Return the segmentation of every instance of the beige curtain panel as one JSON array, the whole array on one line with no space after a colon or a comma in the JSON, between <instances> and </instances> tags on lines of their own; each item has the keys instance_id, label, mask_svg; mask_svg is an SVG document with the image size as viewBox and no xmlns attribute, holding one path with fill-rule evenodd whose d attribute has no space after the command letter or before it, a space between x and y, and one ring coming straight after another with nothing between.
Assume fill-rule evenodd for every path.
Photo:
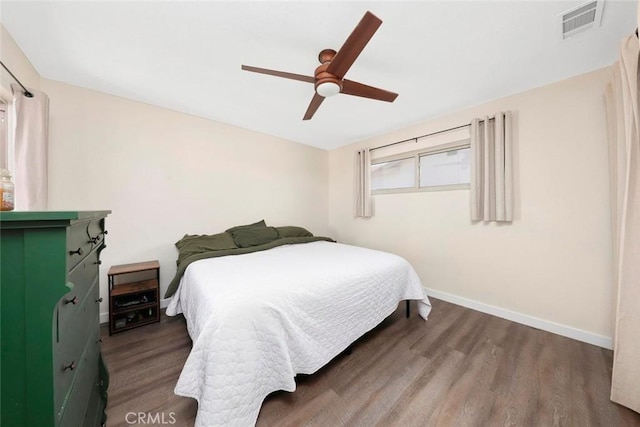
<instances>
[{"instance_id":1,"label":"beige curtain panel","mask_svg":"<svg viewBox=\"0 0 640 427\"><path fill-rule=\"evenodd\" d=\"M354 177L354 216L357 218L368 218L372 216L372 207L370 182L371 170L371 159L369 149L364 149L362 150L358 150L355 154Z\"/></svg>"},{"instance_id":2,"label":"beige curtain panel","mask_svg":"<svg viewBox=\"0 0 640 427\"><path fill-rule=\"evenodd\" d=\"M49 99L47 95L40 91L29 89L33 96L31 98L24 96L22 88L17 85L12 85L14 109L15 113L14 144L14 162L15 202L17 210L46 210L48 202L48 171L47 167L48 145Z\"/></svg>"},{"instance_id":3,"label":"beige curtain panel","mask_svg":"<svg viewBox=\"0 0 640 427\"><path fill-rule=\"evenodd\" d=\"M471 123L471 172L470 195L471 221L513 221L512 151L511 116L510 112L496 114L494 118L474 119Z\"/></svg>"},{"instance_id":4,"label":"beige curtain panel","mask_svg":"<svg viewBox=\"0 0 640 427\"><path fill-rule=\"evenodd\" d=\"M614 257L614 284L617 289L614 341L614 359L612 379L611 400L640 413L640 134L639 130L640 122L638 83L639 42L635 34L622 41L620 49L619 60L614 66L614 74L613 79L606 92L606 100L608 123L612 218Z\"/></svg>"}]
</instances>

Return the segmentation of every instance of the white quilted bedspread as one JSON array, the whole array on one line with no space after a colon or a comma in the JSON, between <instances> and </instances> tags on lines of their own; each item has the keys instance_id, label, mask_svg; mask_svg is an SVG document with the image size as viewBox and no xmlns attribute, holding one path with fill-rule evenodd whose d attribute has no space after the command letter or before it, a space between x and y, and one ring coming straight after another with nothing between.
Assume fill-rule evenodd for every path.
<instances>
[{"instance_id":1,"label":"white quilted bedspread","mask_svg":"<svg viewBox=\"0 0 640 427\"><path fill-rule=\"evenodd\" d=\"M404 258L387 253L343 244L321 241L309 243L283 246L255 253L207 259L194 262L186 270L178 290L167 308L167 315L184 313L193 345L175 389L176 394L196 399L198 403L196 426L251 426L255 424L264 398L275 390L295 391L296 386L294 378L297 373L309 374L315 372L394 311L400 301L407 299L419 300L419 314L426 320L431 308L416 272Z\"/></svg>"}]
</instances>

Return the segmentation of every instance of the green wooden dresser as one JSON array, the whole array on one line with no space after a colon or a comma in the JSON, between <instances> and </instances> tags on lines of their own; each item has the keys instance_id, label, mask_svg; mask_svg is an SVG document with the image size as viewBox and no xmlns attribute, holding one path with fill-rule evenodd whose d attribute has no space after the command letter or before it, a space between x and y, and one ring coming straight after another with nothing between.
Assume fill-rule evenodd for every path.
<instances>
[{"instance_id":1,"label":"green wooden dresser","mask_svg":"<svg viewBox=\"0 0 640 427\"><path fill-rule=\"evenodd\" d=\"M105 245L105 218L111 211L84 211L62 212L49 211L45 212L0 212L0 425L10 427L90 427L103 425L106 421L105 410L107 398L108 372L102 360L99 321L99 256Z\"/></svg>"}]
</instances>

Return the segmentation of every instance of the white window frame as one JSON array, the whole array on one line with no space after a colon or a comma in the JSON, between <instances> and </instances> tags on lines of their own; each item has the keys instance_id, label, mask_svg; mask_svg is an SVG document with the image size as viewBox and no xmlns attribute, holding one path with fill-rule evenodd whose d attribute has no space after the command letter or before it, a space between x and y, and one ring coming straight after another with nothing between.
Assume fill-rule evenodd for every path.
<instances>
[{"instance_id":1,"label":"white window frame","mask_svg":"<svg viewBox=\"0 0 640 427\"><path fill-rule=\"evenodd\" d=\"M470 148L470 138L464 139L411 151L396 154L378 158L372 160L371 165L411 158L415 158L415 178L414 187L410 187L393 189L384 189L372 190L372 195L378 195L404 193L441 191L461 190L470 189L470 183L420 187L420 156L438 154L461 149Z\"/></svg>"}]
</instances>

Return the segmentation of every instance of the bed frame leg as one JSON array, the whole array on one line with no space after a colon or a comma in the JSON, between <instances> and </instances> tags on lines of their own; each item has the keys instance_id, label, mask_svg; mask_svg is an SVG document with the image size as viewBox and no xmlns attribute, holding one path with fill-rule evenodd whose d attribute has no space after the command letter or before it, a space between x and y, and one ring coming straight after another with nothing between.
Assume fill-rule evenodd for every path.
<instances>
[{"instance_id":1,"label":"bed frame leg","mask_svg":"<svg viewBox=\"0 0 640 427\"><path fill-rule=\"evenodd\" d=\"M410 316L410 300L406 300L406 318L409 318Z\"/></svg>"}]
</instances>

